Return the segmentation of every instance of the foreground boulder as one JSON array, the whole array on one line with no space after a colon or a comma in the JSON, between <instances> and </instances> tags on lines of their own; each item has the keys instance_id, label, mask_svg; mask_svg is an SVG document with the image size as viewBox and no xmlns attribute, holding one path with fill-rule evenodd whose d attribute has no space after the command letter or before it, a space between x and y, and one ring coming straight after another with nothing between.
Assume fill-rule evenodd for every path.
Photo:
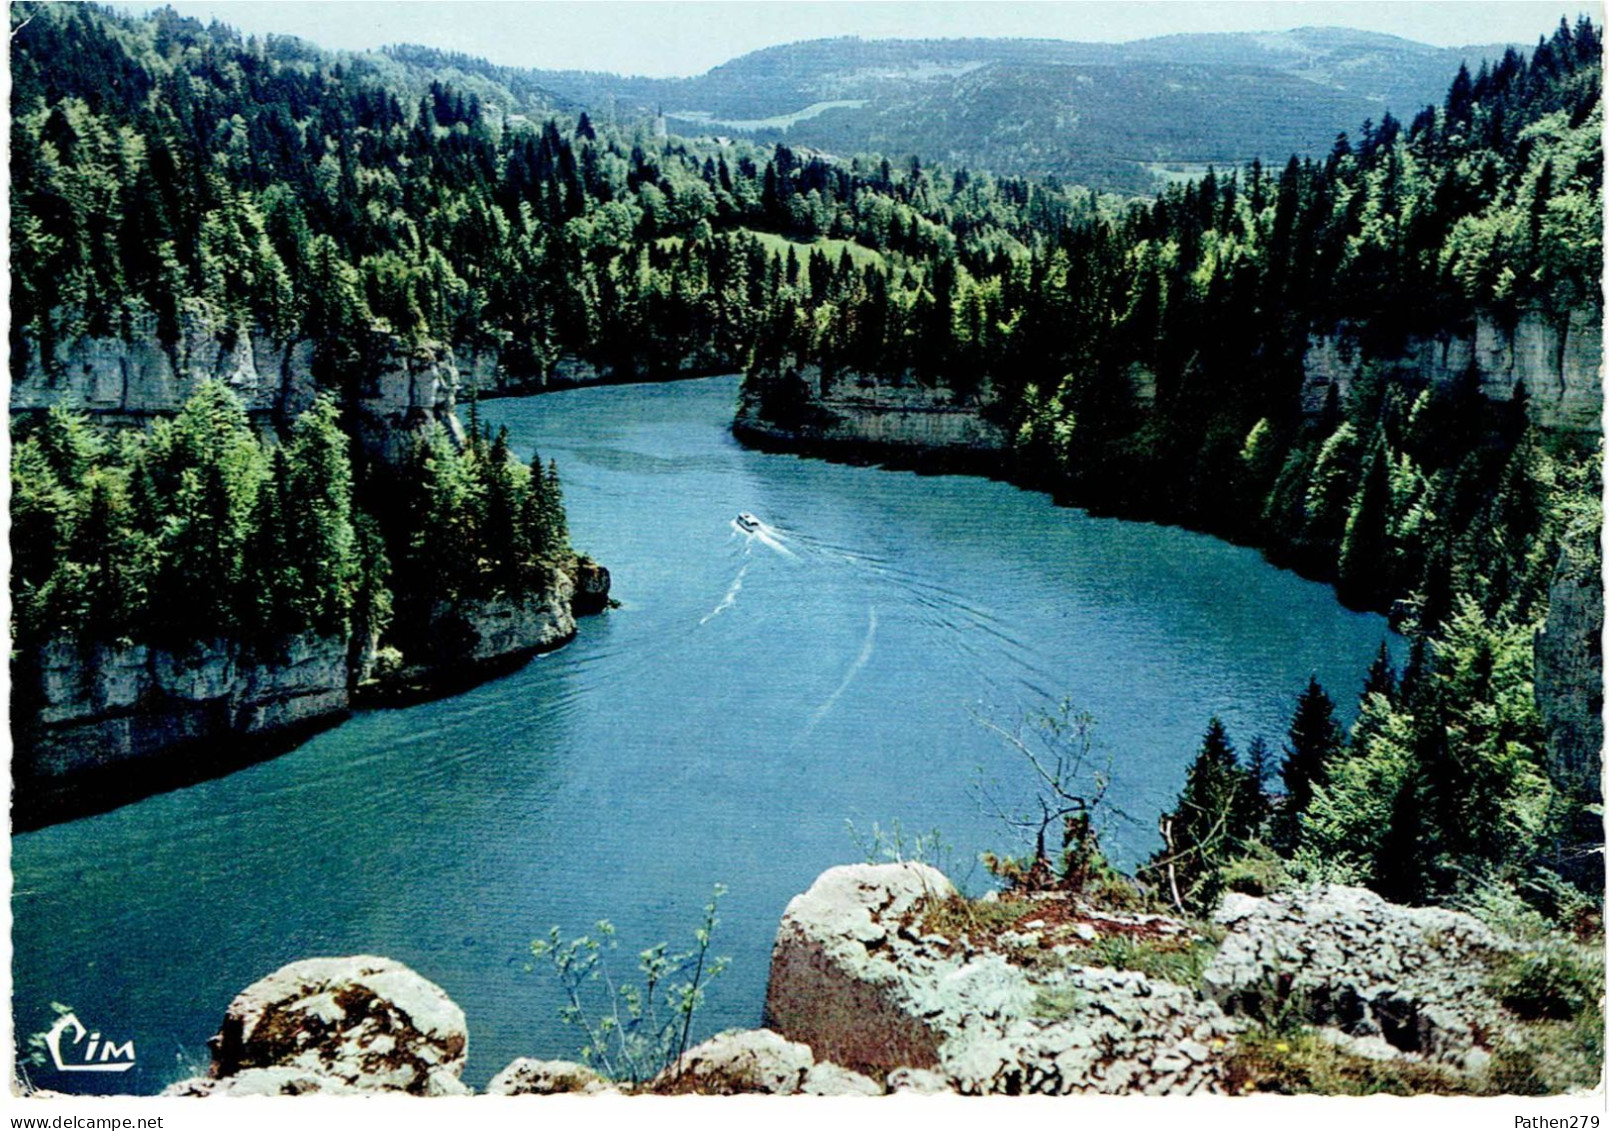
<instances>
[{"instance_id":1,"label":"foreground boulder","mask_svg":"<svg viewBox=\"0 0 1609 1131\"><path fill-rule=\"evenodd\" d=\"M1436 908L1413 908L1392 904L1367 889L1326 884L1310 890L1259 898L1238 894L1227 895L1214 919L1229 932L1202 978L1205 991L1226 1010L1264 1019L1294 1013L1298 1020L1335 1029L1357 1041L1473 1071L1486 1062L1487 1046L1502 1025L1499 1008L1485 987L1495 961L1514 946L1472 916Z\"/></svg>"},{"instance_id":2,"label":"foreground boulder","mask_svg":"<svg viewBox=\"0 0 1609 1131\"><path fill-rule=\"evenodd\" d=\"M252 1068L221 1079L202 1077L186 1079L169 1086L161 1094L165 1096L187 1097L244 1096L285 1096L315 1094L338 1095L363 1095L367 1091L337 1078L295 1068Z\"/></svg>"},{"instance_id":3,"label":"foreground boulder","mask_svg":"<svg viewBox=\"0 0 1609 1131\"><path fill-rule=\"evenodd\" d=\"M503 1095L591 1094L616 1090L612 1083L587 1066L572 1061L547 1061L519 1057L501 1071L487 1084L486 1095Z\"/></svg>"},{"instance_id":4,"label":"foreground boulder","mask_svg":"<svg viewBox=\"0 0 1609 1131\"><path fill-rule=\"evenodd\" d=\"M810 1046L785 1039L769 1029L726 1031L693 1048L651 1082L649 1090L661 1094L748 1094L881 1095L885 1089L874 1080L829 1062L818 1063Z\"/></svg>"},{"instance_id":5,"label":"foreground boulder","mask_svg":"<svg viewBox=\"0 0 1609 1131\"><path fill-rule=\"evenodd\" d=\"M879 1079L900 1068L928 1069L965 1094L1078 1092L1182 1094L1217 1089L1222 1079L1218 1056L1234 1029L1218 1007L1192 990L1133 972L1077 964L1076 947L1046 948L1033 932L974 939L963 933L953 938L923 929L923 916L935 904L958 899L945 876L920 863L848 866L831 869L788 906L774 947L766 1010L768 1022L783 1037L808 1044L820 1057ZM1159 916L1105 922L1128 931L1161 931Z\"/></svg>"},{"instance_id":6,"label":"foreground boulder","mask_svg":"<svg viewBox=\"0 0 1609 1131\"><path fill-rule=\"evenodd\" d=\"M339 1086L366 1091L391 1091L422 1095L467 1094L460 1078L468 1051L464 1012L438 987L405 966L385 957L314 958L289 964L241 992L228 1007L220 1032L212 1039L211 1078L221 1083L210 1094L224 1094L247 1086L268 1086L270 1078L245 1075L259 1069L283 1070L290 1074L275 1080L318 1079L308 1090L334 1091Z\"/></svg>"}]
</instances>

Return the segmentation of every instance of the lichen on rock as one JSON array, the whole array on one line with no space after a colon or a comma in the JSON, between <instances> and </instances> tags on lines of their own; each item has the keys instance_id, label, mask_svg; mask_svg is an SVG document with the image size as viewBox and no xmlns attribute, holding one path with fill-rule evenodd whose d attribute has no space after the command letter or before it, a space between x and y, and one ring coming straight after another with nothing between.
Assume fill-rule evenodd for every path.
<instances>
[{"instance_id":1,"label":"lichen on rock","mask_svg":"<svg viewBox=\"0 0 1609 1131\"><path fill-rule=\"evenodd\" d=\"M228 1007L219 1033L212 1039L211 1078L224 1081L254 1069L284 1069L326 1077L356 1089L430 1095L466 1094L468 1090L460 1079L467 1053L468 1037L463 1011L438 987L405 966L385 957L313 958L289 964L243 990Z\"/></svg>"},{"instance_id":2,"label":"lichen on rock","mask_svg":"<svg viewBox=\"0 0 1609 1131\"><path fill-rule=\"evenodd\" d=\"M1218 1007L1190 990L1140 973L1082 965L1072 956L1025 962L1015 948L1026 938L942 937L922 928L921 914L932 902L953 899L956 891L943 875L923 864L853 865L830 870L787 908L773 953L766 1017L783 1036L807 1043L823 1057L867 1074L883 1075L902 1069L930 1070L962 1094L1099 1092L1188 1094L1217 1087L1219 1050L1234 1032Z\"/></svg>"},{"instance_id":3,"label":"lichen on rock","mask_svg":"<svg viewBox=\"0 0 1609 1131\"><path fill-rule=\"evenodd\" d=\"M1380 1039L1399 1051L1471 1071L1484 1062L1485 1048L1502 1024L1497 1005L1485 988L1495 961L1515 947L1471 915L1436 908L1412 908L1392 904L1367 889L1325 885L1305 891L1259 898L1238 894L1228 895L1214 917L1228 932L1202 979L1206 992L1228 1012L1257 1017L1291 1014L1299 1021L1336 1029L1353 1039Z\"/></svg>"}]
</instances>

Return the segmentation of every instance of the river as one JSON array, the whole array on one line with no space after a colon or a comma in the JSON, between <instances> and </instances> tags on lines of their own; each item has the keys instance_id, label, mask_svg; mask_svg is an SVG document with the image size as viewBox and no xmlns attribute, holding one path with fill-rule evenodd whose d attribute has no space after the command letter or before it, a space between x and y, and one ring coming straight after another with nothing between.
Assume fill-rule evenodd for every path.
<instances>
[{"instance_id":1,"label":"river","mask_svg":"<svg viewBox=\"0 0 1609 1131\"><path fill-rule=\"evenodd\" d=\"M1130 864L1156 846L1155 815L1175 796L1211 713L1221 715L1240 746L1259 732L1277 746L1297 694L1314 672L1347 711L1387 627L1381 617L1344 610L1328 588L1271 567L1255 552L1179 529L1093 517L1005 484L971 477L928 477L745 451L729 435L735 377L594 389L482 404L482 419L508 428L516 453L559 460L574 541L610 567L621 607L584 622L574 643L465 694L405 709L366 711L274 761L103 814L12 838L15 1016L19 1035L47 1029L58 1001L113 1041L135 1040L138 1067L117 1077L35 1071L36 1083L57 1090L152 1091L206 1065L206 1044L233 993L286 962L315 955L381 953L413 966L465 1008L471 1033L467 1081L478 1087L515 1056L574 1057L581 1040L558 1020L559 990L549 975L527 971L529 942L557 924L573 935L608 917L618 928L617 976L652 942L688 943L713 884L727 885L712 949L733 961L711 988L695 1030L759 1025L771 940L785 904L826 867L875 853L871 829L941 830L940 862L977 891L987 886L977 853L1017 847L999 816L1028 797L1030 768L992 732L1066 699L1098 718L1096 764L1111 767L1110 799L1132 818L1108 829L1112 854ZM754 533L733 523L740 511L761 519Z\"/></svg>"}]
</instances>

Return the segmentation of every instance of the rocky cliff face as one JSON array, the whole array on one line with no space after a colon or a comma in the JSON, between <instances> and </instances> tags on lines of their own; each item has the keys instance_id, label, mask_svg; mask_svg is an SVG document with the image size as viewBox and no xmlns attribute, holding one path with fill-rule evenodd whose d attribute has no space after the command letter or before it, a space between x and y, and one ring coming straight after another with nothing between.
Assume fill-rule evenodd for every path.
<instances>
[{"instance_id":1,"label":"rocky cliff face","mask_svg":"<svg viewBox=\"0 0 1609 1131\"><path fill-rule=\"evenodd\" d=\"M367 678L376 660L374 642L299 636L254 654L221 640L174 652L143 646L82 646L69 639L50 641L12 666L27 685L13 703L17 777L36 783L54 783L183 750L209 749L226 740L297 734L341 717L350 706L349 688ZM59 345L47 366L35 342L26 342L12 363L11 411L28 414L63 403L108 424L133 424L177 412L204 379L226 382L263 426L288 423L311 405L318 391L313 343L305 340L279 341L260 328L224 329L191 312L171 347L160 342L154 317L137 320L124 337L80 337ZM394 462L407 452L412 434L435 421L462 441L463 429L453 410L463 377L452 350L437 343L409 343L378 331L351 344L348 421L355 438L373 457ZM570 573L559 570L545 592L526 599L474 601L450 611L456 635L451 655L412 657L403 677L422 683L445 663L462 683L477 666L505 662L560 644L575 633L574 612L597 612L608 605L609 573L585 559ZM471 380L493 379L495 355L471 352Z\"/></svg>"},{"instance_id":2,"label":"rocky cliff face","mask_svg":"<svg viewBox=\"0 0 1609 1131\"><path fill-rule=\"evenodd\" d=\"M241 992L228 1006L218 1034L211 1040L212 1062L209 1077L186 1080L169 1088L165 1094L186 1096L396 1092L429 1096L469 1094L460 1078L467 1057L468 1035L463 1011L438 987L405 966L385 957L312 958L284 966Z\"/></svg>"},{"instance_id":3,"label":"rocky cliff face","mask_svg":"<svg viewBox=\"0 0 1609 1131\"><path fill-rule=\"evenodd\" d=\"M1181 1094L1214 1089L1221 1075L1211 1044L1223 1045L1233 1031L1218 1007L1183 988L1141 974L1067 963L1021 961L1015 943L1038 950L1042 938L1015 934L999 946L975 935L936 931L923 914L936 903L953 905L959 897L944 875L922 864L840 866L825 873L787 908L774 947L766 1010L769 1027L845 1067L880 1078L901 1067L935 1071L962 1094L1075 1092ZM1026 932L1044 929L1052 915L1024 915Z\"/></svg>"},{"instance_id":4,"label":"rocky cliff face","mask_svg":"<svg viewBox=\"0 0 1609 1131\"><path fill-rule=\"evenodd\" d=\"M19 778L45 780L65 778L174 750L235 737L254 737L307 727L345 715L348 708L347 643L343 638L306 635L284 641L280 649L255 657L237 645L219 640L176 652L144 646L82 645L66 639L53 640L37 650L37 708L17 735L16 771Z\"/></svg>"},{"instance_id":5,"label":"rocky cliff face","mask_svg":"<svg viewBox=\"0 0 1609 1131\"><path fill-rule=\"evenodd\" d=\"M465 657L472 663L481 663L552 648L574 636L577 627L572 609L576 586L569 573L559 571L545 591L522 599L496 598L466 603L460 612L472 629L475 637Z\"/></svg>"},{"instance_id":6,"label":"rocky cliff face","mask_svg":"<svg viewBox=\"0 0 1609 1131\"><path fill-rule=\"evenodd\" d=\"M1260 899L1232 892L1225 897L1213 920L1228 933L1202 978L1206 994L1226 1011L1256 1018L1294 1010L1302 1021L1330 1029L1343 1046L1379 1060L1411 1056L1474 1073L1489 1063L1489 1046L1504 1024L1498 1004L1485 988L1494 960L1519 948L1469 915L1433 907L1413 908L1394 905L1366 889L1329 885Z\"/></svg>"},{"instance_id":7,"label":"rocky cliff face","mask_svg":"<svg viewBox=\"0 0 1609 1131\"><path fill-rule=\"evenodd\" d=\"M315 380L315 344L305 339L279 340L261 327L220 328L196 313L184 318L178 340L170 346L160 342L154 317L137 318L125 336L74 338L57 346L47 367L36 343L25 340L20 356L12 358L11 413L39 412L59 403L111 424L131 424L178 411L203 380L221 380L239 395L248 413L264 423L288 424L311 405L321 385ZM376 332L354 344L363 376L351 393L352 427L357 438L378 458L393 459L406 450L408 433L434 419L461 437L463 431L452 410L461 378L451 349L435 343L407 343L390 334Z\"/></svg>"},{"instance_id":8,"label":"rocky cliff face","mask_svg":"<svg viewBox=\"0 0 1609 1131\"><path fill-rule=\"evenodd\" d=\"M1370 358L1359 348L1355 336L1345 329L1311 338L1304 360L1303 409L1311 414L1321 411L1332 390L1343 399L1370 361L1442 387L1463 379L1473 367L1484 395L1495 401L1509 401L1523 382L1532 418L1539 426L1558 430L1592 432L1599 430L1602 410L1602 311L1578 308L1562 320L1551 320L1536 312L1523 314L1511 329L1482 314L1464 332L1410 339L1401 352L1387 357Z\"/></svg>"},{"instance_id":9,"label":"rocky cliff face","mask_svg":"<svg viewBox=\"0 0 1609 1131\"><path fill-rule=\"evenodd\" d=\"M389 335L374 335L364 344L363 375L356 392L352 425L355 437L373 456L394 463L406 456L414 434L435 421L461 443L466 435L454 410L460 379L451 349L438 343L405 343Z\"/></svg>"},{"instance_id":10,"label":"rocky cliff face","mask_svg":"<svg viewBox=\"0 0 1609 1131\"><path fill-rule=\"evenodd\" d=\"M47 368L36 342L24 340L21 355L12 357L10 406L13 413L43 410L58 403L119 423L176 412L204 379L216 379L231 386L252 414L288 420L311 405L316 389L312 376L313 344L305 340L280 341L260 327L225 329L195 314L185 319L177 341L168 347L160 341L154 315L135 319L127 336L74 338L57 346Z\"/></svg>"},{"instance_id":11,"label":"rocky cliff face","mask_svg":"<svg viewBox=\"0 0 1609 1131\"><path fill-rule=\"evenodd\" d=\"M998 894L976 902L961 900L944 876L922 864L835 867L789 904L774 944L766 1021L781 1037L810 1045L817 1055L879 1079L914 1068L963 1093L1186 1093L1223 1091L1241 1072L1235 1047L1247 1030L1274 1017L1314 1026L1322 1039L1365 1061L1399 1061L1475 1085L1511 1022L1487 985L1494 963L1519 949L1470 916L1440 909L1398 907L1363 889L1329 886L1262 898L1231 894L1215 917L1217 943L1189 924L1166 916L1101 909L1064 894ZM1193 984L1184 955L1194 955L1199 986ZM1148 952L1159 974L1117 965L1143 966Z\"/></svg>"},{"instance_id":12,"label":"rocky cliff face","mask_svg":"<svg viewBox=\"0 0 1609 1131\"><path fill-rule=\"evenodd\" d=\"M818 367L809 366L746 385L733 428L743 440L765 447L768 443L859 458L982 465L994 465L1010 447L1007 431L984 414L991 397L987 389L963 396L944 386L930 387L911 382L893 383L846 375L824 384ZM793 385L796 411L779 412L773 399L775 389Z\"/></svg>"},{"instance_id":13,"label":"rocky cliff face","mask_svg":"<svg viewBox=\"0 0 1609 1131\"><path fill-rule=\"evenodd\" d=\"M1547 734L1550 769L1555 780L1584 796L1600 794L1604 732L1602 641L1604 626L1604 593L1595 528L1581 528L1566 537L1550 591L1548 616L1535 637L1534 693L1538 711Z\"/></svg>"},{"instance_id":14,"label":"rocky cliff face","mask_svg":"<svg viewBox=\"0 0 1609 1131\"><path fill-rule=\"evenodd\" d=\"M293 741L348 714L355 688L382 702L389 692L410 699L417 690L463 686L569 640L576 632L575 612L599 611L608 603L609 573L593 562L577 563L587 591L578 600L572 573L559 569L542 592L521 599L497 598L439 608L433 623L452 647L411 657L377 689L365 683L375 659L373 643L310 635L290 638L254 653L233 642L217 641L172 651L145 646L85 645L71 639L54 639L14 660L13 732L19 820L30 827L210 776L239 767L271 743Z\"/></svg>"}]
</instances>

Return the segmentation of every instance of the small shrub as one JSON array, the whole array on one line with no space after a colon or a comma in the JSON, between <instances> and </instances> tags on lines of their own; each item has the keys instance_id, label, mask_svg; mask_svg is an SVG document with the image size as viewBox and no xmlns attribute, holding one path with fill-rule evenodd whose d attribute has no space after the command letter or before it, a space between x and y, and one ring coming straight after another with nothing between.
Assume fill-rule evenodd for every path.
<instances>
[{"instance_id":1,"label":"small shrub","mask_svg":"<svg viewBox=\"0 0 1609 1131\"><path fill-rule=\"evenodd\" d=\"M1088 1002L1088 995L1081 991L1070 987L1060 987L1053 989L1044 989L1039 992L1032 1008L1033 1016L1050 1021L1065 1020L1080 1010Z\"/></svg>"},{"instance_id":2,"label":"small shrub","mask_svg":"<svg viewBox=\"0 0 1609 1131\"><path fill-rule=\"evenodd\" d=\"M616 983L610 974L606 955L617 947L614 926L606 920L596 923L597 937L581 936L565 942L557 925L551 929L549 939L531 942L531 955L550 964L563 988L568 1002L560 1011L561 1020L582 1030L583 1041L581 1059L612 1079L642 1082L679 1063L688 1046L693 1018L703 1003L707 984L724 970L729 959L708 954L717 919L716 910L725 887L717 884L695 935L695 945L685 953L670 955L664 942L639 953L637 967L644 980L642 985Z\"/></svg>"},{"instance_id":3,"label":"small shrub","mask_svg":"<svg viewBox=\"0 0 1609 1131\"><path fill-rule=\"evenodd\" d=\"M969 867L963 875L958 866L953 847L936 827L922 833L908 834L899 819L895 818L886 829L875 821L864 836L851 819L846 821L846 833L867 864L912 862L927 864L944 874L959 888L965 889L973 872Z\"/></svg>"},{"instance_id":4,"label":"small shrub","mask_svg":"<svg viewBox=\"0 0 1609 1131\"><path fill-rule=\"evenodd\" d=\"M1515 956L1502 963L1493 979L1493 988L1505 1008L1524 1020L1573 1020L1600 998L1603 988L1601 966L1595 971L1592 964L1559 945Z\"/></svg>"},{"instance_id":5,"label":"small shrub","mask_svg":"<svg viewBox=\"0 0 1609 1131\"><path fill-rule=\"evenodd\" d=\"M1253 843L1248 852L1231 860L1224 865L1220 873L1222 890L1261 897L1289 888L1293 881L1284 861L1269 848L1259 843Z\"/></svg>"},{"instance_id":6,"label":"small shrub","mask_svg":"<svg viewBox=\"0 0 1609 1131\"><path fill-rule=\"evenodd\" d=\"M1029 901L1007 897L988 900L973 900L957 894L949 896L928 898L919 915L919 930L925 934L936 934L952 941L964 935L975 940L990 938L1010 928L1032 909Z\"/></svg>"},{"instance_id":7,"label":"small shrub","mask_svg":"<svg viewBox=\"0 0 1609 1131\"><path fill-rule=\"evenodd\" d=\"M1545 1021L1515 1025L1496 1045L1481 1089L1485 1094L1539 1096L1591 1089L1600 1083L1604 1062L1604 1031L1602 1011L1594 1004L1569 1022Z\"/></svg>"}]
</instances>

